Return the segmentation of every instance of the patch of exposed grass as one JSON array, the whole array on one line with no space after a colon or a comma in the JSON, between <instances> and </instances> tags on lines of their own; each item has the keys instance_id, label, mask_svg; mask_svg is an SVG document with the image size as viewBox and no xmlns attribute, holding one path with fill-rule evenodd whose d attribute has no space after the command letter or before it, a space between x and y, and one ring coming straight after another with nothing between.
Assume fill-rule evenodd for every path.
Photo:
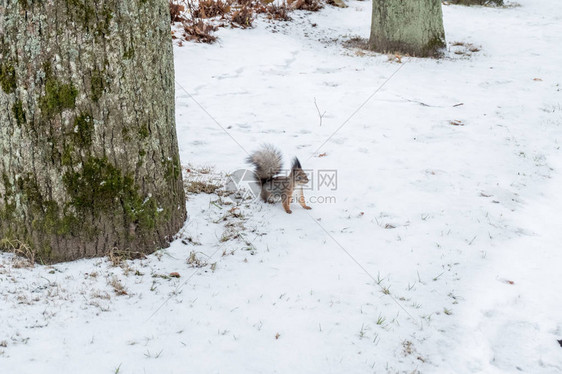
<instances>
[{"instance_id":1,"label":"patch of exposed grass","mask_svg":"<svg viewBox=\"0 0 562 374\"><path fill-rule=\"evenodd\" d=\"M214 194L221 186L216 185L211 182L203 181L188 181L185 187L185 191L189 194L198 194L203 193L210 194Z\"/></svg>"},{"instance_id":2,"label":"patch of exposed grass","mask_svg":"<svg viewBox=\"0 0 562 374\"><path fill-rule=\"evenodd\" d=\"M301 10L313 11L317 11L323 8L324 6L323 2L319 0L289 0L288 3L291 8Z\"/></svg>"},{"instance_id":3,"label":"patch of exposed grass","mask_svg":"<svg viewBox=\"0 0 562 374\"><path fill-rule=\"evenodd\" d=\"M191 195L204 193L207 194L216 194L220 196L224 195L224 175L213 173L213 167L210 166L200 167L201 168L190 167L185 170L184 187L186 194Z\"/></svg>"},{"instance_id":4,"label":"patch of exposed grass","mask_svg":"<svg viewBox=\"0 0 562 374\"><path fill-rule=\"evenodd\" d=\"M183 23L184 36L185 40L189 41L193 41L210 44L216 41L217 37L211 34L216 31L217 27L211 24L200 19L194 20L189 20Z\"/></svg>"},{"instance_id":5,"label":"patch of exposed grass","mask_svg":"<svg viewBox=\"0 0 562 374\"><path fill-rule=\"evenodd\" d=\"M207 18L220 17L224 17L231 11L231 7L232 1L228 0L225 1L221 0L200 0L198 4L193 11L193 18L200 18L204 19Z\"/></svg>"},{"instance_id":6,"label":"patch of exposed grass","mask_svg":"<svg viewBox=\"0 0 562 374\"><path fill-rule=\"evenodd\" d=\"M233 12L231 18L231 25L236 27L237 26L244 28L251 28L253 25L254 16L254 12L252 8L248 6L244 6L239 9Z\"/></svg>"},{"instance_id":7,"label":"patch of exposed grass","mask_svg":"<svg viewBox=\"0 0 562 374\"><path fill-rule=\"evenodd\" d=\"M113 266L122 266L122 263L127 260L144 259L146 258L146 255L140 252L133 251L127 250L121 250L114 248L109 252L108 257L111 262Z\"/></svg>"},{"instance_id":8,"label":"patch of exposed grass","mask_svg":"<svg viewBox=\"0 0 562 374\"><path fill-rule=\"evenodd\" d=\"M257 15L262 13L268 19L274 21L291 21L290 12L295 10L318 11L324 7L325 0L290 0L280 3L269 0L200 0L196 2L192 0L169 0L170 18L172 25L179 23L183 29L180 36L177 30L172 31L172 37L178 40L178 45L182 46L184 41L192 41L206 43L213 43L218 39L213 33L220 27L251 28Z\"/></svg>"},{"instance_id":9,"label":"patch of exposed grass","mask_svg":"<svg viewBox=\"0 0 562 374\"><path fill-rule=\"evenodd\" d=\"M204 267L208 265L208 263L197 256L197 252L191 251L189 256L187 260L187 264L193 267L198 268Z\"/></svg>"},{"instance_id":10,"label":"patch of exposed grass","mask_svg":"<svg viewBox=\"0 0 562 374\"><path fill-rule=\"evenodd\" d=\"M4 238L0 240L0 250L13 253L16 255L16 260L14 264L14 268L33 267L36 260L36 252L28 245L20 240Z\"/></svg>"},{"instance_id":11,"label":"patch of exposed grass","mask_svg":"<svg viewBox=\"0 0 562 374\"><path fill-rule=\"evenodd\" d=\"M109 278L107 283L112 287L116 295L128 295L128 293L125 287L121 282L117 276L114 275Z\"/></svg>"}]
</instances>

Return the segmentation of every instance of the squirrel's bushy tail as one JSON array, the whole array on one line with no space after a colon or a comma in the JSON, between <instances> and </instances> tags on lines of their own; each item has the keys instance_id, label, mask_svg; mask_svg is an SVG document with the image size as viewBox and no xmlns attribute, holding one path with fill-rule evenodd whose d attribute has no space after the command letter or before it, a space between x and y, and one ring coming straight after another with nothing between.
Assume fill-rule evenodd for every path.
<instances>
[{"instance_id":1,"label":"squirrel's bushy tail","mask_svg":"<svg viewBox=\"0 0 562 374\"><path fill-rule=\"evenodd\" d=\"M255 172L256 177L263 185L268 180L272 178L280 172L282 167L282 155L280 151L272 145L264 144L260 149L254 152L247 158L247 162L251 164L255 167Z\"/></svg>"}]
</instances>

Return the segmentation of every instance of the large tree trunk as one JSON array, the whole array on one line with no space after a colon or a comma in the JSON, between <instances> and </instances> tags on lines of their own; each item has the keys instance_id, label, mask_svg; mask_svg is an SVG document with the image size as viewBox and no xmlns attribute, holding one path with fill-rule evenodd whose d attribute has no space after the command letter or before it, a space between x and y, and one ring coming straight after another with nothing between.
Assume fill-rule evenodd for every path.
<instances>
[{"instance_id":1,"label":"large tree trunk","mask_svg":"<svg viewBox=\"0 0 562 374\"><path fill-rule=\"evenodd\" d=\"M445 37L442 16L441 0L373 0L371 32L369 43L371 49L384 53L392 53L397 52L414 56L424 57L436 55L440 49L445 46Z\"/></svg>"},{"instance_id":2,"label":"large tree trunk","mask_svg":"<svg viewBox=\"0 0 562 374\"><path fill-rule=\"evenodd\" d=\"M174 72L167 0L0 0L0 247L21 246L33 250L38 261L52 262L104 255L113 249L125 251L148 253L166 245L183 224L186 215L174 115Z\"/></svg>"}]
</instances>

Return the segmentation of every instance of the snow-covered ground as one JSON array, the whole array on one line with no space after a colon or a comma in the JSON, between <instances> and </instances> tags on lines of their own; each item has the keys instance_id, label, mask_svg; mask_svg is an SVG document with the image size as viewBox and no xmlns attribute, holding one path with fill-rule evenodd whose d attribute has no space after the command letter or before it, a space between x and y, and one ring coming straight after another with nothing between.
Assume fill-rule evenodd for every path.
<instances>
[{"instance_id":1,"label":"snow-covered ground","mask_svg":"<svg viewBox=\"0 0 562 374\"><path fill-rule=\"evenodd\" d=\"M228 197L202 194L188 196L189 218L177 241L147 258L113 266L109 259L85 260L51 266L23 267L11 254L0 254L0 373L562 373L562 295L562 154L562 8L557 0L520 0L520 7L494 8L443 6L449 53L441 60L402 57L402 61L342 46L348 38L369 36L370 1L350 1L347 9L328 7L317 13L295 12L291 23L258 22L253 30L221 29L217 45L187 44L175 49L178 138L187 177L210 177L244 167L244 157L263 142L277 144L288 159L296 155L315 178L310 212L293 205L293 214L287 215L280 206L253 202L230 204ZM337 171L337 187L318 184L319 174L332 176Z\"/></svg>"}]
</instances>

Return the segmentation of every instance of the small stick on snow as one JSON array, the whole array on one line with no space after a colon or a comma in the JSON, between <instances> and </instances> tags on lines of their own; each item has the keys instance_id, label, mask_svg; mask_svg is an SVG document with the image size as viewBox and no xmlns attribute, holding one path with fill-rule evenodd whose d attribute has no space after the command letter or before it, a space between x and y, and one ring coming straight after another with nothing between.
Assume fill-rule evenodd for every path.
<instances>
[{"instance_id":1,"label":"small stick on snow","mask_svg":"<svg viewBox=\"0 0 562 374\"><path fill-rule=\"evenodd\" d=\"M324 116L326 112L325 110L323 113L321 113L316 101L316 98L314 98L314 103L318 113L319 117L319 122L320 128L322 125L322 121Z\"/></svg>"}]
</instances>

